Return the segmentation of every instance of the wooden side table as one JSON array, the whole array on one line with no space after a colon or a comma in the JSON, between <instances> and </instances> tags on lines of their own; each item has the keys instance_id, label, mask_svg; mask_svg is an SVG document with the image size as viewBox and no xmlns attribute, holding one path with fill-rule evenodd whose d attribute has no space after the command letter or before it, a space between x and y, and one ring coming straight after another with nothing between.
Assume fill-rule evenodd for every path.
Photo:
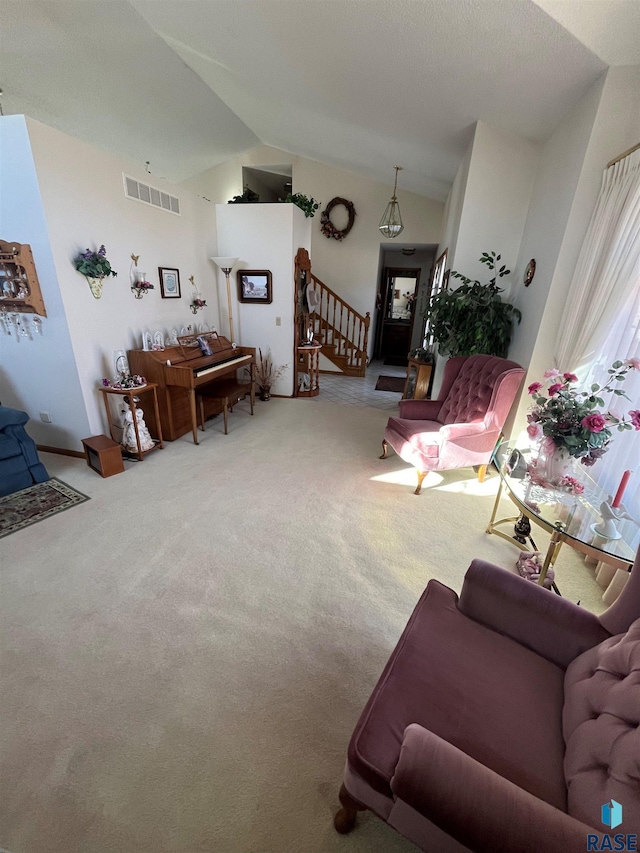
<instances>
[{"instance_id":1,"label":"wooden side table","mask_svg":"<svg viewBox=\"0 0 640 853\"><path fill-rule=\"evenodd\" d=\"M316 396L320 393L319 380L319 355L322 346L315 338L312 345L299 345L296 349L296 368L295 377L296 387L294 391L295 396L300 397L311 397ZM308 377L308 387L300 388L300 380L303 373Z\"/></svg>"},{"instance_id":2,"label":"wooden side table","mask_svg":"<svg viewBox=\"0 0 640 853\"><path fill-rule=\"evenodd\" d=\"M429 362L420 361L412 357L408 357L408 363L406 380L402 399L425 399L428 393L433 364Z\"/></svg>"},{"instance_id":3,"label":"wooden side table","mask_svg":"<svg viewBox=\"0 0 640 853\"><path fill-rule=\"evenodd\" d=\"M110 395L126 397L131 410L138 451L136 455L141 462L145 455L159 447L164 448L159 413L157 395L157 383L149 383L145 385L129 389L118 389L110 387L101 387L110 433L112 440L116 441L108 399ZM158 434L153 447L147 450L142 450L136 414L137 409L134 396L139 396L152 391L155 417Z\"/></svg>"}]
</instances>

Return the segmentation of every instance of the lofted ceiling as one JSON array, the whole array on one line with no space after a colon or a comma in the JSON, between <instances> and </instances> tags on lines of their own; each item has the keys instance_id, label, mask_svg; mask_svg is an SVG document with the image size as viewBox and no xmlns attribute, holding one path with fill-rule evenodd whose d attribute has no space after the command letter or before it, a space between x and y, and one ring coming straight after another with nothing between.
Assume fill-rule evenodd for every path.
<instances>
[{"instance_id":1,"label":"lofted ceiling","mask_svg":"<svg viewBox=\"0 0 640 853\"><path fill-rule=\"evenodd\" d=\"M640 0L254 0L0 0L3 102L4 114L21 112L140 164L150 161L152 174L182 181L261 143L393 183L393 164L403 165L399 187L441 200L445 199L477 120L536 141L545 140L572 106L611 64L640 64Z\"/></svg>"}]
</instances>

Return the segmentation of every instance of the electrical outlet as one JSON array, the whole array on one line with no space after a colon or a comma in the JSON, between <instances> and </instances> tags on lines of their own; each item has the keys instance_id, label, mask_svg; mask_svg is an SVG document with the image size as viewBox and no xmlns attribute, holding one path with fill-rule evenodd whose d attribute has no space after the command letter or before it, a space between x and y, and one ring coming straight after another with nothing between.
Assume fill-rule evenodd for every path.
<instances>
[{"instance_id":1,"label":"electrical outlet","mask_svg":"<svg viewBox=\"0 0 640 853\"><path fill-rule=\"evenodd\" d=\"M275 319L276 326L281 326L281 317L277 316Z\"/></svg>"},{"instance_id":2,"label":"electrical outlet","mask_svg":"<svg viewBox=\"0 0 640 853\"><path fill-rule=\"evenodd\" d=\"M46 412L39 412L40 420L44 423L52 423L52 418L50 413Z\"/></svg>"}]
</instances>

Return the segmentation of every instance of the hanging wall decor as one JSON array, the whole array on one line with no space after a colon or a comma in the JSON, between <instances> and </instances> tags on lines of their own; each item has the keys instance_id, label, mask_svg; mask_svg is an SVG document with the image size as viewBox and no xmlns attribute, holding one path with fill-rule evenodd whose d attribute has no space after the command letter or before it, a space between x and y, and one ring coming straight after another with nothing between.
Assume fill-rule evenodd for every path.
<instances>
[{"instance_id":1,"label":"hanging wall decor","mask_svg":"<svg viewBox=\"0 0 640 853\"><path fill-rule=\"evenodd\" d=\"M348 234L352 228L355 220L356 213L355 208L353 203L341 197L336 197L329 202L321 216L321 231L328 239L332 238L339 241L343 240ZM348 225L343 229L338 229L333 223L330 218L331 213L336 206L344 206L348 214Z\"/></svg>"},{"instance_id":2,"label":"hanging wall decor","mask_svg":"<svg viewBox=\"0 0 640 853\"><path fill-rule=\"evenodd\" d=\"M195 282L195 278L193 275L188 278L190 282L194 288L195 293L190 306L192 313L195 314L200 310L207 306L206 300L202 299L202 296L198 290Z\"/></svg>"},{"instance_id":3,"label":"hanging wall decor","mask_svg":"<svg viewBox=\"0 0 640 853\"><path fill-rule=\"evenodd\" d=\"M130 257L132 261L130 273L131 290L136 299L140 299L148 292L155 287L153 284L147 280L146 272L137 270L138 262L140 257L132 253Z\"/></svg>"},{"instance_id":4,"label":"hanging wall decor","mask_svg":"<svg viewBox=\"0 0 640 853\"><path fill-rule=\"evenodd\" d=\"M36 314L42 316L47 316L34 263L30 245L0 240L0 304L4 311L9 310L13 312Z\"/></svg>"},{"instance_id":5,"label":"hanging wall decor","mask_svg":"<svg viewBox=\"0 0 640 853\"><path fill-rule=\"evenodd\" d=\"M117 276L117 272L113 270L106 256L106 250L104 245L101 245L98 251L93 251L87 248L85 252L80 252L74 261L75 267L86 279L91 291L92 295L97 299L101 298L104 279L110 276Z\"/></svg>"},{"instance_id":6,"label":"hanging wall decor","mask_svg":"<svg viewBox=\"0 0 640 853\"><path fill-rule=\"evenodd\" d=\"M530 285L534 277L536 269L536 263L535 259L531 259L528 264L525 271L523 280L524 282L524 286L527 287Z\"/></svg>"}]
</instances>

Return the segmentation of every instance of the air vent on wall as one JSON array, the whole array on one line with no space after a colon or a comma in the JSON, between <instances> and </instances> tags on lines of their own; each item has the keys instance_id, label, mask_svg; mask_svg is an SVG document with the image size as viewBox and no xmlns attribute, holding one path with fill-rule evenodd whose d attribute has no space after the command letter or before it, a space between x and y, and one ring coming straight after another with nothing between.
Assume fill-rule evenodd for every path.
<instances>
[{"instance_id":1,"label":"air vent on wall","mask_svg":"<svg viewBox=\"0 0 640 853\"><path fill-rule=\"evenodd\" d=\"M142 202L175 214L180 216L180 203L178 198L161 191L158 189L141 182L123 173L125 195L129 198Z\"/></svg>"}]
</instances>

